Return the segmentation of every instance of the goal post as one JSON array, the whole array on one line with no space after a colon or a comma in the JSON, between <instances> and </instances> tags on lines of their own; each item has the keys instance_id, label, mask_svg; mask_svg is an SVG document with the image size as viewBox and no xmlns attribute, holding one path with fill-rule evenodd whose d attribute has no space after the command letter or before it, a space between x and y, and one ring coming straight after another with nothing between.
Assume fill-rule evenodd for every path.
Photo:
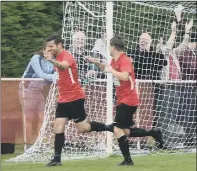
<instances>
[{"instance_id":1,"label":"goal post","mask_svg":"<svg viewBox=\"0 0 197 171\"><path fill-rule=\"evenodd\" d=\"M107 96L107 123L109 124L113 122L113 91L112 86L113 88L113 82L112 75L108 73L107 76L107 92L106 90ZM109 45L110 40L113 36L113 2L106 2L106 24L107 42L107 48ZM108 154L112 154L112 145L113 139L112 134L111 132L107 132L107 152ZM108 49L108 54L107 63L110 64L111 60L110 54Z\"/></svg>"}]
</instances>

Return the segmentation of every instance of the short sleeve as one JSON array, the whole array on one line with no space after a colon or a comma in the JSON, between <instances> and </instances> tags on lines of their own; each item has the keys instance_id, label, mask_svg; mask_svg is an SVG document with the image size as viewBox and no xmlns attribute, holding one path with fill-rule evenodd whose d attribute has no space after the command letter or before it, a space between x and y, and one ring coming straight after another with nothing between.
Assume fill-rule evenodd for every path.
<instances>
[{"instance_id":1,"label":"short sleeve","mask_svg":"<svg viewBox=\"0 0 197 171\"><path fill-rule=\"evenodd\" d=\"M119 69L120 69L120 72L127 72L131 73L132 71L132 61L128 58L129 59L125 59L121 61Z\"/></svg>"},{"instance_id":2,"label":"short sleeve","mask_svg":"<svg viewBox=\"0 0 197 171\"><path fill-rule=\"evenodd\" d=\"M68 62L69 66L73 66L72 65L74 62L74 58L71 54L67 54L63 56L63 61L64 61Z\"/></svg>"}]
</instances>

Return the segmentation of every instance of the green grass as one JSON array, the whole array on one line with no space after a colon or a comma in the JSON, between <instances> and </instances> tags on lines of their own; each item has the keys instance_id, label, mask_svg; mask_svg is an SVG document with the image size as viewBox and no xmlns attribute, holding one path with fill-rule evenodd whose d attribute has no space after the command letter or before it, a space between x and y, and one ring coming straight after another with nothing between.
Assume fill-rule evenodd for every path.
<instances>
[{"instance_id":1,"label":"green grass","mask_svg":"<svg viewBox=\"0 0 197 171\"><path fill-rule=\"evenodd\" d=\"M122 161L122 157L119 157L115 156L107 158L101 159L85 160L81 160L63 161L63 166L53 167L47 168L49 167L45 167L45 163L5 163L5 160L11 157L16 156L14 155L2 155L2 165L0 170L5 171L196 171L196 154L168 154L164 155L157 155L137 156L133 157L134 162L136 166L129 166L125 167L125 166L120 167L116 166L116 164Z\"/></svg>"}]
</instances>

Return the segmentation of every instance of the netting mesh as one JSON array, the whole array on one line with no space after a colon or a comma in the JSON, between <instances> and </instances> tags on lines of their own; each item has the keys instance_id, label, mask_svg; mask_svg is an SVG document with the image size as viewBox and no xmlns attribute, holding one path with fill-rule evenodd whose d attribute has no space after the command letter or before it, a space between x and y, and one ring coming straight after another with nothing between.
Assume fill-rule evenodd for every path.
<instances>
[{"instance_id":1,"label":"netting mesh","mask_svg":"<svg viewBox=\"0 0 197 171\"><path fill-rule=\"evenodd\" d=\"M176 7L181 4L184 8L184 11L182 12L187 13L192 13L192 14L196 13L195 6L196 8L196 2L189 1L175 2L177 1L172 2L168 1L169 2L163 2L159 1L161 2L153 1L149 1L145 2L142 2L144 3L138 2L138 4L145 5L150 7L154 7L161 8L167 11L173 11L175 7L176 9Z\"/></svg>"},{"instance_id":2,"label":"netting mesh","mask_svg":"<svg viewBox=\"0 0 197 171\"><path fill-rule=\"evenodd\" d=\"M145 71L151 75L146 78L137 73L138 91L141 103L135 116L136 127L142 127L148 129L155 127L161 128L164 136L164 148L177 152L181 150L191 149L195 148L196 140L196 93L197 87L193 76L191 80L184 81L180 78L176 80L169 79L168 75L163 81L161 75L155 79L148 71L149 62L146 67L137 68ZM87 111L88 119L106 123L107 109L106 86L107 84L106 75L101 73L98 69L86 63L83 58L86 55L90 54L104 62L108 58L107 54L106 37L106 2L66 2L64 5L64 15L62 36L65 43L65 48L72 52L77 61L80 79L86 93L87 97L85 106ZM161 36L166 43L172 31L171 25L175 18L174 9L178 4L175 2L113 2L113 33L123 36L127 44L127 50L137 47L140 35L146 31L151 35L152 41L152 51L156 51L156 46ZM73 122L70 122L65 133L65 143L63 157L67 159L74 158L95 157L106 156L106 133L101 133L79 134L74 126ZM35 144L25 153L8 161L40 161L47 160L53 153L54 134L53 125L56 100L57 92L54 83L51 87L45 110L45 118L38 138ZM154 141L149 137L145 138L129 138L131 154L137 153L141 154L150 152L150 149L154 149ZM182 18L183 23L177 32L175 45L179 44L183 41L185 20L190 20L195 14L195 7L196 2L183 2L182 5L184 6ZM118 148L115 137L113 140L113 152L116 153ZM162 59L168 61L166 72L169 72L169 54ZM74 36L76 32L80 32L79 37ZM154 69L157 70L159 64L155 64ZM144 57L141 62L147 62ZM113 101L115 101L115 96L113 96ZM195 75L191 72L190 75Z\"/></svg>"}]
</instances>

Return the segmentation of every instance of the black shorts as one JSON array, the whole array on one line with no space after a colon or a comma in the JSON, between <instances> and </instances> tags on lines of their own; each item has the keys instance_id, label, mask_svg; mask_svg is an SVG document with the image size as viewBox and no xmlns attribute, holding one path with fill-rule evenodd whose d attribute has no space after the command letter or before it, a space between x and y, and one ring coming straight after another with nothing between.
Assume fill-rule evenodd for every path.
<instances>
[{"instance_id":1,"label":"black shorts","mask_svg":"<svg viewBox=\"0 0 197 171\"><path fill-rule=\"evenodd\" d=\"M129 106L125 104L121 104L117 106L116 109L116 115L114 121L114 126L117 126L118 128L122 128L122 129L131 127L132 126L135 124L133 120L133 115L136 111L137 110L137 106Z\"/></svg>"},{"instance_id":2,"label":"black shorts","mask_svg":"<svg viewBox=\"0 0 197 171\"><path fill-rule=\"evenodd\" d=\"M73 119L75 123L78 123L84 121L86 118L86 114L84 104L85 100L83 99L79 99L71 102L62 103L58 103L56 111L56 116L54 117L59 118L68 118L69 120Z\"/></svg>"}]
</instances>

